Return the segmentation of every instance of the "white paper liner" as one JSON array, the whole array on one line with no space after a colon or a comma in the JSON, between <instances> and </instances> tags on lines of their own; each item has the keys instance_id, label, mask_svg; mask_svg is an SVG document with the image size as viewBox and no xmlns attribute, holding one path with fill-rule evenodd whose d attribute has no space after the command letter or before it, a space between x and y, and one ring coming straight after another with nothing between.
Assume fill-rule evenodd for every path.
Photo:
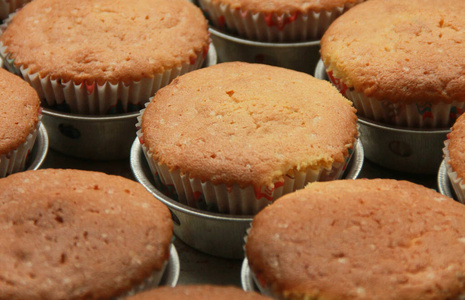
<instances>
[{"instance_id":1,"label":"white paper liner","mask_svg":"<svg viewBox=\"0 0 465 300\"><path fill-rule=\"evenodd\" d=\"M166 70L162 73L154 74L153 78L143 78L138 81L133 81L128 84L121 82L114 84L107 82L102 85L95 83L88 84L84 82L77 84L71 81L63 82L59 79L52 79L50 75L41 78L38 73L29 73L29 69L22 66L18 67L14 65L14 59L11 59L6 47L0 41L0 56L4 61L7 68L14 73L22 76L37 92L40 98L45 100L47 105L52 108L55 106L64 104L68 105L71 113L84 114L102 114L117 113L116 108L120 107L123 112L136 111L143 107L143 104L161 88L169 84L174 78L191 71L198 69L202 66L204 59L204 52L196 53L197 57L194 63L184 63L180 66Z\"/></svg>"},{"instance_id":2,"label":"white paper liner","mask_svg":"<svg viewBox=\"0 0 465 300\"><path fill-rule=\"evenodd\" d=\"M21 144L18 148L12 150L6 154L0 155L0 178L6 177L8 175L25 170L25 165L29 154L33 147L37 137L39 130L41 116L39 116L39 120L34 128L28 135L25 142Z\"/></svg>"},{"instance_id":3,"label":"white paper liner","mask_svg":"<svg viewBox=\"0 0 465 300\"><path fill-rule=\"evenodd\" d=\"M137 134L141 142L141 146L155 180L156 187L173 199L191 207L211 211L236 215L253 215L283 195L305 187L306 183L318 181L328 181L340 179L353 154L353 150L358 140L354 143L353 147L349 150L344 162L335 162L331 168L327 168L321 167L313 169L309 169L304 172L295 171L293 176L289 175L284 176L284 181L274 181L274 187L263 186L256 190L252 185L242 188L237 184L230 186L223 184L214 184L208 181L204 182L197 178L191 178L189 173L183 174L179 169L171 170L165 164L160 164L154 160L152 155L143 142L142 133L140 129L141 116L139 116L136 126L138 129ZM140 111L142 116L145 109Z\"/></svg>"},{"instance_id":4,"label":"white paper liner","mask_svg":"<svg viewBox=\"0 0 465 300\"><path fill-rule=\"evenodd\" d=\"M334 8L331 10L323 10L319 12L275 14L254 13L240 9L231 8L230 4L224 4L220 2L215 3L211 0L200 0L200 5L207 14L210 21L219 29L226 29L247 39L266 42L293 42L300 41L319 40L328 27L336 18L355 5L366 0L358 0L354 3L347 3L342 6Z\"/></svg>"},{"instance_id":5,"label":"white paper liner","mask_svg":"<svg viewBox=\"0 0 465 300\"><path fill-rule=\"evenodd\" d=\"M462 177L461 179L458 174L454 171L450 163L450 157L448 148L449 142L449 140L444 141L445 146L443 149L445 165L446 165L446 170L451 184L459 201L464 204L465 196L465 183Z\"/></svg>"},{"instance_id":6,"label":"white paper liner","mask_svg":"<svg viewBox=\"0 0 465 300\"><path fill-rule=\"evenodd\" d=\"M27 3L31 1L32 0L0 0L0 16L1 20L2 20L6 19L9 15L9 14L14 12L19 8L23 6Z\"/></svg>"},{"instance_id":7,"label":"white paper liner","mask_svg":"<svg viewBox=\"0 0 465 300\"><path fill-rule=\"evenodd\" d=\"M396 103L385 100L381 100L366 96L362 93L357 92L352 88L348 88L342 80L335 78L332 72L328 72L329 79L337 89L348 99L353 102L354 106L357 110L358 115L381 123L410 128L449 128L465 109L465 102L460 102L456 101L449 103L439 102L441 103L411 103L405 104L400 102Z\"/></svg>"},{"instance_id":8,"label":"white paper liner","mask_svg":"<svg viewBox=\"0 0 465 300\"><path fill-rule=\"evenodd\" d=\"M147 290L158 287L159 286L164 273L168 264L169 259L164 262L164 263L161 269L159 270L154 270L151 275L138 285L134 287L130 290L120 295L121 296L111 298L111 300L122 300L128 297ZM171 249L172 245L170 245Z\"/></svg>"}]
</instances>

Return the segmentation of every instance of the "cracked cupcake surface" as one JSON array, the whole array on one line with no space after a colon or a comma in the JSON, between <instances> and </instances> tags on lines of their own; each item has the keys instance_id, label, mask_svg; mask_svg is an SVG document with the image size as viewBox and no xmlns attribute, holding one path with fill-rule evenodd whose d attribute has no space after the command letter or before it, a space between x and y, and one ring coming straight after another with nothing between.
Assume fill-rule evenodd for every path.
<instances>
[{"instance_id":1,"label":"cracked cupcake surface","mask_svg":"<svg viewBox=\"0 0 465 300\"><path fill-rule=\"evenodd\" d=\"M360 179L311 183L304 189L283 197L257 215L254 219L247 240L246 253L251 269L264 288L269 288L275 294L291 299L333 299L457 299L465 292L465 206L428 188L409 182L384 179Z\"/></svg>"},{"instance_id":2,"label":"cracked cupcake surface","mask_svg":"<svg viewBox=\"0 0 465 300\"><path fill-rule=\"evenodd\" d=\"M87 171L46 169L38 171L29 171L12 175L0 180L0 275L0 299L107 299L118 295L138 285L157 271L161 272L165 263L168 259L173 227L169 210L137 183L125 178Z\"/></svg>"}]
</instances>

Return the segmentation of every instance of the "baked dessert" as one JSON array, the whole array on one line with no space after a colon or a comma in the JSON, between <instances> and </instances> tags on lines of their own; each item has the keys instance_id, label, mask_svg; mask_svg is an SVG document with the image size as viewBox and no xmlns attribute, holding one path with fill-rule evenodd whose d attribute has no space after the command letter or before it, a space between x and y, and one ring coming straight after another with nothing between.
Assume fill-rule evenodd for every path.
<instances>
[{"instance_id":1,"label":"baked dessert","mask_svg":"<svg viewBox=\"0 0 465 300\"><path fill-rule=\"evenodd\" d=\"M410 182L385 179L361 179L311 183L304 189L282 197L255 216L247 240L245 248L250 267L264 293L269 292L278 297L290 299L458 299L464 294L465 282L464 238L465 234L465 206L428 188Z\"/></svg>"},{"instance_id":2,"label":"baked dessert","mask_svg":"<svg viewBox=\"0 0 465 300\"><path fill-rule=\"evenodd\" d=\"M354 102L360 116L387 124L413 128L446 128L452 125L458 116L463 112L465 100L465 75L463 71L465 64L465 49L461 46L465 41L463 30L465 23L461 13L465 8L465 2L450 0L441 1L431 0L394 1L386 0L372 0L358 5L332 23L321 40L321 56L331 80L348 99Z\"/></svg>"},{"instance_id":3,"label":"baked dessert","mask_svg":"<svg viewBox=\"0 0 465 300\"><path fill-rule=\"evenodd\" d=\"M51 107L59 105L64 106L73 113L88 114L101 114L139 110L157 90L179 75L200 67L208 50L209 40L206 20L200 10L190 2L183 0L138 0L134 1L112 0L73 0L69 1L47 0L40 0L29 3L14 16L0 39L2 45L0 53L8 68L22 75L37 91L46 104Z\"/></svg>"},{"instance_id":4,"label":"baked dessert","mask_svg":"<svg viewBox=\"0 0 465 300\"><path fill-rule=\"evenodd\" d=\"M28 171L14 174L0 180L0 266L0 299L109 299L144 285L157 285L168 259L173 227L170 213L167 207L157 200L139 184L128 179L92 171L46 169L37 171Z\"/></svg>"},{"instance_id":5,"label":"baked dessert","mask_svg":"<svg viewBox=\"0 0 465 300\"><path fill-rule=\"evenodd\" d=\"M216 28L223 29L247 39L266 42L297 42L315 40L320 39L324 32L335 19L350 8L365 0L275 0L271 1L251 0L198 0L202 8L206 12L209 19Z\"/></svg>"},{"instance_id":6,"label":"baked dessert","mask_svg":"<svg viewBox=\"0 0 465 300\"><path fill-rule=\"evenodd\" d=\"M35 90L31 87L19 77L12 74L3 69L0 69L0 177L4 177L12 173L24 170L28 154L32 149L35 142L40 124L39 119L40 100Z\"/></svg>"},{"instance_id":7,"label":"baked dessert","mask_svg":"<svg viewBox=\"0 0 465 300\"><path fill-rule=\"evenodd\" d=\"M461 115L456 121L453 126L450 133L447 135L447 139L445 142L445 147L443 150L445 163L448 176L451 184L459 201L464 203L465 199L465 184L463 180L465 177L465 159L464 155L465 123L465 116Z\"/></svg>"},{"instance_id":8,"label":"baked dessert","mask_svg":"<svg viewBox=\"0 0 465 300\"><path fill-rule=\"evenodd\" d=\"M158 299L162 300L166 299L177 300L185 300L218 299L233 300L237 299L250 300L259 300L272 299L253 292L245 292L237 287L229 286L198 285L185 285L187 286L166 287L162 287L133 296L128 298L128 300L154 300Z\"/></svg>"},{"instance_id":9,"label":"baked dessert","mask_svg":"<svg viewBox=\"0 0 465 300\"><path fill-rule=\"evenodd\" d=\"M264 65L232 62L201 69L179 77L168 86L160 90L142 113L139 135L141 143L155 177L159 177L169 196L193 207L234 214L253 214L283 194L302 188L310 181L339 179L357 140L357 130L355 110L329 83L306 74L286 69Z\"/></svg>"}]
</instances>

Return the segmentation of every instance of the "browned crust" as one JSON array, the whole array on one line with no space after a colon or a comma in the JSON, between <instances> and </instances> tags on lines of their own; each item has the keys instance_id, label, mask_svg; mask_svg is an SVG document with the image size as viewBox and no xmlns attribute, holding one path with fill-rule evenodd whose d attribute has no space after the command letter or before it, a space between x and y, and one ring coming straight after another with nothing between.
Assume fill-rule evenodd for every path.
<instances>
[{"instance_id":1,"label":"browned crust","mask_svg":"<svg viewBox=\"0 0 465 300\"><path fill-rule=\"evenodd\" d=\"M410 1L396 0L371 0L356 6L333 23L321 39L321 53L324 64L349 86L366 95L381 100L411 103L465 101L465 41L463 12L465 8L465 2L453 0L414 0Z\"/></svg>"},{"instance_id":2,"label":"browned crust","mask_svg":"<svg viewBox=\"0 0 465 300\"><path fill-rule=\"evenodd\" d=\"M312 183L305 189L283 197L263 210L254 218L246 246L246 253L252 270L260 278L272 286L278 295L286 295L292 299L306 296L311 299L458 299L465 289L465 206L428 188L408 182L384 179L362 180L344 180L322 183Z\"/></svg>"},{"instance_id":3,"label":"browned crust","mask_svg":"<svg viewBox=\"0 0 465 300\"><path fill-rule=\"evenodd\" d=\"M0 180L0 266L0 299L107 299L129 289L146 278L155 270L160 270L164 262L168 259L173 227L169 211L165 205L158 201L139 184L128 179L96 172L72 170L57 170L50 169L18 173Z\"/></svg>"},{"instance_id":4,"label":"browned crust","mask_svg":"<svg viewBox=\"0 0 465 300\"><path fill-rule=\"evenodd\" d=\"M285 0L272 0L268 1L258 0L212 0L213 3L218 3L230 5L231 8L240 9L244 11L250 11L254 13L276 13L278 14L299 12L304 13L319 12L324 10L329 11L338 7L342 7L347 4L351 4L356 3L356 0L291 0L293 1Z\"/></svg>"},{"instance_id":5,"label":"browned crust","mask_svg":"<svg viewBox=\"0 0 465 300\"><path fill-rule=\"evenodd\" d=\"M455 122L448 136L449 140L448 148L450 160L450 164L454 172L456 172L459 178L465 178L465 142L465 115L461 115Z\"/></svg>"},{"instance_id":6,"label":"browned crust","mask_svg":"<svg viewBox=\"0 0 465 300\"><path fill-rule=\"evenodd\" d=\"M167 299L174 300L203 300L216 299L235 300L239 299L248 300L259 300L272 299L253 292L246 292L237 287L229 286L196 285L190 285L188 286L163 287L129 297L128 300L163 300Z\"/></svg>"},{"instance_id":7,"label":"browned crust","mask_svg":"<svg viewBox=\"0 0 465 300\"><path fill-rule=\"evenodd\" d=\"M343 162L357 135L355 108L328 83L303 73L271 66L235 62L221 64L195 71L179 77L168 86L158 92L143 114L141 123L144 142L157 162L167 165L171 170L179 169L192 177L218 184L238 184L243 187L251 184L256 187L271 185L273 181L282 179L289 171L305 171L311 168L330 167L336 162Z\"/></svg>"},{"instance_id":8,"label":"browned crust","mask_svg":"<svg viewBox=\"0 0 465 300\"><path fill-rule=\"evenodd\" d=\"M0 69L0 155L4 155L17 148L22 144L26 142L27 137L35 128L38 120L40 101L36 91L26 82L19 77L10 73L3 69Z\"/></svg>"},{"instance_id":9,"label":"browned crust","mask_svg":"<svg viewBox=\"0 0 465 300\"><path fill-rule=\"evenodd\" d=\"M137 0L133 1L113 0L38 0L28 4L16 14L1 39L7 50L15 60L15 65L29 67L29 73L39 73L42 78L49 74L54 79L60 78L65 82L72 80L78 83L83 81L103 83L107 81L112 83L137 81L143 78L151 78L156 74L194 60L208 45L208 36L207 23L200 10L186 0Z\"/></svg>"}]
</instances>

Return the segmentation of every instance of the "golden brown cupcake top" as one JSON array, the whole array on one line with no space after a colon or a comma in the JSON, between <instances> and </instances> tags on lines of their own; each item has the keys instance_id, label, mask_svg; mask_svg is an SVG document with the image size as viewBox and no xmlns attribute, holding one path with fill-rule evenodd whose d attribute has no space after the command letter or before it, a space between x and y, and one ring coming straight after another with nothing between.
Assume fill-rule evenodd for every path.
<instances>
[{"instance_id":1,"label":"golden brown cupcake top","mask_svg":"<svg viewBox=\"0 0 465 300\"><path fill-rule=\"evenodd\" d=\"M246 252L251 268L260 280L272 286L277 294L291 298L305 295L311 299L456 299L465 292L465 206L428 188L409 182L384 179L362 180L343 180L310 184L304 189L282 197L262 211L254 218L246 246Z\"/></svg>"},{"instance_id":2,"label":"golden brown cupcake top","mask_svg":"<svg viewBox=\"0 0 465 300\"><path fill-rule=\"evenodd\" d=\"M156 160L173 170L177 169L193 177L216 184L224 183L230 185L236 183L243 187L251 184L255 187L270 185L290 172L322 167L331 167L333 163L343 161L357 134L355 109L329 83L300 72L264 65L235 62L221 64L192 72L179 77L169 85L158 92L143 114L141 123L144 142Z\"/></svg>"},{"instance_id":3,"label":"golden brown cupcake top","mask_svg":"<svg viewBox=\"0 0 465 300\"><path fill-rule=\"evenodd\" d=\"M38 120L40 101L36 91L26 82L19 77L10 73L4 69L0 69L0 155L6 154L12 150L16 149L26 141L27 137L36 127Z\"/></svg>"},{"instance_id":4,"label":"golden brown cupcake top","mask_svg":"<svg viewBox=\"0 0 465 300\"><path fill-rule=\"evenodd\" d=\"M155 270L160 270L168 258L173 226L169 209L158 201L139 184L128 179L96 172L72 170L49 170L31 171L14 174L0 180L0 299L107 299L133 287L141 282Z\"/></svg>"},{"instance_id":5,"label":"golden brown cupcake top","mask_svg":"<svg viewBox=\"0 0 465 300\"><path fill-rule=\"evenodd\" d=\"M188 285L186 286L166 287L162 287L146 292L138 294L127 299L130 300L163 300L167 299L174 300L208 300L213 299L236 300L264 300L271 299L254 292L246 292L237 287L229 286L196 285Z\"/></svg>"},{"instance_id":6,"label":"golden brown cupcake top","mask_svg":"<svg viewBox=\"0 0 465 300\"><path fill-rule=\"evenodd\" d=\"M272 0L268 1L258 0L212 0L213 3L221 3L230 5L233 8L239 8L245 11L251 11L255 13L259 12L268 13L279 13L277 14L300 12L304 13L313 12L319 12L324 10L328 11L338 7L342 7L347 4L352 4L357 2L357 0Z\"/></svg>"},{"instance_id":7,"label":"golden brown cupcake top","mask_svg":"<svg viewBox=\"0 0 465 300\"><path fill-rule=\"evenodd\" d=\"M208 45L207 23L200 10L187 0L136 0L132 1L116 0L38 0L28 4L16 14L1 39L17 66L29 67L31 73L39 73L42 78L50 73L52 79L60 78L65 82L72 80L78 83L83 81L92 82L96 81L101 84L106 81L114 83L136 81L145 77L149 77L185 63L189 63L197 57L195 52L202 52Z\"/></svg>"},{"instance_id":8,"label":"golden brown cupcake top","mask_svg":"<svg viewBox=\"0 0 465 300\"><path fill-rule=\"evenodd\" d=\"M449 157L450 158L449 162L454 172L456 172L459 178L465 178L465 115L462 114L455 122L448 136L449 143L448 147Z\"/></svg>"},{"instance_id":9,"label":"golden brown cupcake top","mask_svg":"<svg viewBox=\"0 0 465 300\"><path fill-rule=\"evenodd\" d=\"M321 55L327 69L348 86L370 97L397 102L440 102L465 101L465 46L465 20L462 15L465 10L465 1L447 0L413 0L409 1L399 0L371 0L358 5L333 22L321 40Z\"/></svg>"}]
</instances>

